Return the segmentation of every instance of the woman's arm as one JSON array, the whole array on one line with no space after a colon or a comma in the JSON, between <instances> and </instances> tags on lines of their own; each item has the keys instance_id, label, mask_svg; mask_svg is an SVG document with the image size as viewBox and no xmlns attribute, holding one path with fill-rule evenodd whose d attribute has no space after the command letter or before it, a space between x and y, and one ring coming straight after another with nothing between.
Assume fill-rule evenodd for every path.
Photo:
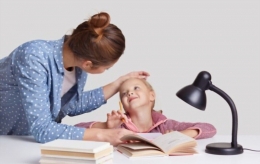
<instances>
[{"instance_id":1,"label":"woman's arm","mask_svg":"<svg viewBox=\"0 0 260 164\"><path fill-rule=\"evenodd\" d=\"M79 88L78 91L83 93L79 93L79 100L77 96L75 96L72 98L66 98L70 101L66 104L66 107L70 110L65 110L69 112L70 113L66 113L67 115L72 116L80 115L84 113L90 112L98 108L102 105L106 103L108 99L118 92L118 90L123 81L124 81L129 78L134 77L141 78L145 78L150 75L146 72L142 71L137 71L139 72L132 72L120 77L115 81L108 84L102 87L100 87L96 89L91 90L82 92L83 88ZM79 82L81 87L85 85L86 77L85 78L83 77ZM63 96L63 100L66 96L70 97L68 93Z\"/></svg>"},{"instance_id":2,"label":"woman's arm","mask_svg":"<svg viewBox=\"0 0 260 164\"><path fill-rule=\"evenodd\" d=\"M121 143L123 143L123 141L121 141L121 139L124 135L133 134L134 134L134 132L124 129L102 129L90 128L92 129L87 129L85 130L83 139L85 140L100 141L110 142L112 145L116 146Z\"/></svg>"},{"instance_id":3,"label":"woman's arm","mask_svg":"<svg viewBox=\"0 0 260 164\"><path fill-rule=\"evenodd\" d=\"M120 85L122 82L122 81L119 77L119 79L104 86L103 89L104 99L107 100L117 93Z\"/></svg>"},{"instance_id":4,"label":"woman's arm","mask_svg":"<svg viewBox=\"0 0 260 164\"><path fill-rule=\"evenodd\" d=\"M53 117L53 113L51 113L51 106L49 96L50 88L48 80L48 58L45 54L44 49L38 49L38 46L40 46L41 42L37 44L33 43L28 43L24 45L19 47L16 51L16 53L13 57L13 63L14 67L13 72L13 76L16 78L17 86L19 90L19 97L21 100L21 105L18 107L23 109L24 113L19 113L26 118L28 123L29 131L34 137L37 142L43 143L51 141L58 138L78 140L82 140L84 133L85 128L81 128L58 123L54 121ZM45 44L41 46L46 48L48 52L52 47Z\"/></svg>"}]
</instances>

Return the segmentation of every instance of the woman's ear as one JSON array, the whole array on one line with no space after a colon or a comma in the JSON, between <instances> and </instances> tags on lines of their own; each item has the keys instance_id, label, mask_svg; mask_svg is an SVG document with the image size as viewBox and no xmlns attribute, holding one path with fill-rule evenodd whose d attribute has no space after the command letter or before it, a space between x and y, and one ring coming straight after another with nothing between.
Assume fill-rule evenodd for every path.
<instances>
[{"instance_id":1,"label":"woman's ear","mask_svg":"<svg viewBox=\"0 0 260 164\"><path fill-rule=\"evenodd\" d=\"M87 60L82 63L82 68L84 68L84 70L90 70L91 69L93 65L91 61Z\"/></svg>"}]
</instances>

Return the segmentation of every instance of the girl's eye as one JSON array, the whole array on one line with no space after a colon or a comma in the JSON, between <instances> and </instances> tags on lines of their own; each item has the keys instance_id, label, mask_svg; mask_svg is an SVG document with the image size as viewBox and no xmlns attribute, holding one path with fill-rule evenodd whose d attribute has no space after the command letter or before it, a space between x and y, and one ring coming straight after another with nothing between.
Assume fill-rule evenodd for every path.
<instances>
[{"instance_id":1,"label":"girl's eye","mask_svg":"<svg viewBox=\"0 0 260 164\"><path fill-rule=\"evenodd\" d=\"M135 85L134 90L138 90L139 88L140 87L136 86Z\"/></svg>"},{"instance_id":2,"label":"girl's eye","mask_svg":"<svg viewBox=\"0 0 260 164\"><path fill-rule=\"evenodd\" d=\"M125 92L121 94L122 97L126 96L126 92Z\"/></svg>"}]
</instances>

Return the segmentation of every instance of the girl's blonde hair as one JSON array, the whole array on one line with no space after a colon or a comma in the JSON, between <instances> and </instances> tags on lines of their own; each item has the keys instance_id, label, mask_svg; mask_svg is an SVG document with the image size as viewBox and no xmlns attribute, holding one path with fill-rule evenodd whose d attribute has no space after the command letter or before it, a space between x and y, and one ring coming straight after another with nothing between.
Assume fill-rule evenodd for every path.
<instances>
[{"instance_id":1,"label":"girl's blonde hair","mask_svg":"<svg viewBox=\"0 0 260 164\"><path fill-rule=\"evenodd\" d=\"M151 84L145 79L137 79L143 82L150 91L154 92L155 95L155 92ZM154 108L155 104L155 99L152 104L152 110Z\"/></svg>"}]
</instances>

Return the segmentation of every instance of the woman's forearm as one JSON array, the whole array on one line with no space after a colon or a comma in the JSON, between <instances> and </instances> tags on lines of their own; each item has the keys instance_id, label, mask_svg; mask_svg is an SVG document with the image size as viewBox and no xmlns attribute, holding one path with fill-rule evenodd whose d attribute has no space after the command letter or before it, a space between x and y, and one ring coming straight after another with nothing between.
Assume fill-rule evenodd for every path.
<instances>
[{"instance_id":1,"label":"woman's forearm","mask_svg":"<svg viewBox=\"0 0 260 164\"><path fill-rule=\"evenodd\" d=\"M105 100L107 100L117 93L120 85L122 81L120 78L119 79L113 82L108 84L103 87L103 92Z\"/></svg>"},{"instance_id":2,"label":"woman's forearm","mask_svg":"<svg viewBox=\"0 0 260 164\"><path fill-rule=\"evenodd\" d=\"M94 128L92 129L91 127L90 129L86 129L84 133L83 140L88 140L92 141L90 140L94 141L92 140L97 141L104 141L105 139L101 137L102 135L101 136L102 132L102 129Z\"/></svg>"},{"instance_id":3,"label":"woman's forearm","mask_svg":"<svg viewBox=\"0 0 260 164\"><path fill-rule=\"evenodd\" d=\"M94 128L92 129L86 129L84 133L83 140L96 141L101 141L110 142L110 144L116 146L121 143L123 143L124 142L120 139L124 136L128 134L133 134L135 133L125 129L100 129Z\"/></svg>"}]
</instances>

